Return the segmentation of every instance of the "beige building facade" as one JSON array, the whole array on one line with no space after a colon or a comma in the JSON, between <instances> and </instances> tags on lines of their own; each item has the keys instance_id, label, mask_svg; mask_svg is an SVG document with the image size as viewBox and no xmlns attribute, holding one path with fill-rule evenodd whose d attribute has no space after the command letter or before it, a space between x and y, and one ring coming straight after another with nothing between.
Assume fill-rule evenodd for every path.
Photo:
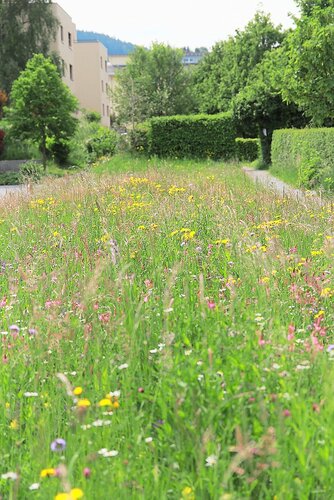
<instances>
[{"instance_id":1,"label":"beige building facade","mask_svg":"<svg viewBox=\"0 0 334 500\"><path fill-rule=\"evenodd\" d=\"M108 60L108 55L106 47L101 43L97 41L91 41L87 42L76 42L74 48L75 58L76 74L77 82L75 92L78 99L82 106L89 111L98 111L101 115L101 121L103 125L110 126L110 108L109 93L108 70L107 64Z\"/></svg>"},{"instance_id":2,"label":"beige building facade","mask_svg":"<svg viewBox=\"0 0 334 500\"><path fill-rule=\"evenodd\" d=\"M75 87L76 83L75 72L74 49L74 43L76 39L76 27L71 18L63 9L63 8L56 3L51 4L54 16L58 19L59 23L57 30L56 38L51 45L51 50L57 53L60 58L62 73L62 78L64 82L69 87L73 94L75 94Z\"/></svg>"},{"instance_id":3,"label":"beige building facade","mask_svg":"<svg viewBox=\"0 0 334 500\"><path fill-rule=\"evenodd\" d=\"M58 3L51 3L53 12L59 23L55 40L51 43L51 50L57 53L60 58L62 73L62 78L64 82L78 99L81 107L89 111L93 111L98 112L101 116L101 123L109 128L110 124L110 114L108 64L108 55L106 47L98 41L86 42L77 42L76 27L71 18Z\"/></svg>"}]
</instances>

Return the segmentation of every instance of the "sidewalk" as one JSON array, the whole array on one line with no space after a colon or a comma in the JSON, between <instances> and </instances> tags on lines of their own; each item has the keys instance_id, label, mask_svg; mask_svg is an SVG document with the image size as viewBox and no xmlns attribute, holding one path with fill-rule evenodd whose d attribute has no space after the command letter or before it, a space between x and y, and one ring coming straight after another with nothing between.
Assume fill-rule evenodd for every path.
<instances>
[{"instance_id":1,"label":"sidewalk","mask_svg":"<svg viewBox=\"0 0 334 500\"><path fill-rule=\"evenodd\" d=\"M321 195L320 195L314 191L307 191L300 189L295 188L289 185L277 178L271 175L268 171L264 170L255 170L249 167L243 167L242 169L246 175L252 179L256 183L261 184L275 192L282 197L289 197L293 198L297 200L303 200L303 201L311 199L315 201L319 202L319 204L325 204L326 200L322 199Z\"/></svg>"}]
</instances>

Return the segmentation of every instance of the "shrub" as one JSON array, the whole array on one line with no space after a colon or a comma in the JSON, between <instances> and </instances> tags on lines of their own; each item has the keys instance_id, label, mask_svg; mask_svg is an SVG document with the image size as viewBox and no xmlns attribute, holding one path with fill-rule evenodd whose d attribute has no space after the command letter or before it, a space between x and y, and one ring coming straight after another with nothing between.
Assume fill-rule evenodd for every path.
<instances>
[{"instance_id":1,"label":"shrub","mask_svg":"<svg viewBox=\"0 0 334 500\"><path fill-rule=\"evenodd\" d=\"M236 156L239 161L245 161L252 162L258 159L260 155L260 144L259 139L254 139L246 138L248 139L240 138L236 138Z\"/></svg>"},{"instance_id":2,"label":"shrub","mask_svg":"<svg viewBox=\"0 0 334 500\"><path fill-rule=\"evenodd\" d=\"M70 141L66 139L59 139L51 138L47 143L48 156L52 157L52 158L58 165L62 166L66 166L68 162L68 159L70 151Z\"/></svg>"},{"instance_id":3,"label":"shrub","mask_svg":"<svg viewBox=\"0 0 334 500\"><path fill-rule=\"evenodd\" d=\"M93 111L87 111L85 114L85 116L86 118L89 123L100 123L101 119L101 114L97 112Z\"/></svg>"},{"instance_id":4,"label":"shrub","mask_svg":"<svg viewBox=\"0 0 334 500\"><path fill-rule=\"evenodd\" d=\"M166 157L211 158L214 159L232 159L235 155L235 143L236 133L233 119L231 113L222 113L215 115L204 115L176 116L152 118L149 122L150 124L149 144L150 154Z\"/></svg>"},{"instance_id":5,"label":"shrub","mask_svg":"<svg viewBox=\"0 0 334 500\"><path fill-rule=\"evenodd\" d=\"M0 172L0 185L17 185L21 183L19 172Z\"/></svg>"},{"instance_id":6,"label":"shrub","mask_svg":"<svg viewBox=\"0 0 334 500\"><path fill-rule=\"evenodd\" d=\"M3 153L4 151L4 143L5 133L4 131L0 129L0 158Z\"/></svg>"},{"instance_id":7,"label":"shrub","mask_svg":"<svg viewBox=\"0 0 334 500\"><path fill-rule=\"evenodd\" d=\"M34 161L29 161L20 165L19 177L21 182L23 183L32 182L37 182L42 178L44 170L42 164Z\"/></svg>"},{"instance_id":8,"label":"shrub","mask_svg":"<svg viewBox=\"0 0 334 500\"><path fill-rule=\"evenodd\" d=\"M130 141L131 149L136 152L150 154L150 140L151 130L149 121L139 124L130 133Z\"/></svg>"},{"instance_id":9,"label":"shrub","mask_svg":"<svg viewBox=\"0 0 334 500\"><path fill-rule=\"evenodd\" d=\"M273 168L277 171L289 170L291 175L298 178L298 184L309 189L314 188L321 187L327 190L334 190L334 128L320 128L318 129L306 129L300 130L292 129L276 130L273 135L272 152L272 162Z\"/></svg>"},{"instance_id":10,"label":"shrub","mask_svg":"<svg viewBox=\"0 0 334 500\"><path fill-rule=\"evenodd\" d=\"M87 142L87 150L89 154L92 161L104 156L112 156L116 149L118 141L118 136L116 132L101 126L98 129L94 136Z\"/></svg>"}]
</instances>

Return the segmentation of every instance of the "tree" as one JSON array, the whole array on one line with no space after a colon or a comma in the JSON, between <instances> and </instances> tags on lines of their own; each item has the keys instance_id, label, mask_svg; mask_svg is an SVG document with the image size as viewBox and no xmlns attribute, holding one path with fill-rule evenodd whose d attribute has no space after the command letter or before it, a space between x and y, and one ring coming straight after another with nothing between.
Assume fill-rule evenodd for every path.
<instances>
[{"instance_id":1,"label":"tree","mask_svg":"<svg viewBox=\"0 0 334 500\"><path fill-rule=\"evenodd\" d=\"M234 115L241 129L245 132L249 128L256 128L261 142L262 160L263 165L269 165L271 161L271 144L273 131L278 128L287 127L296 127L305 126L306 121L303 115L294 104L288 104L284 102L281 93L282 88L281 83L281 76L286 64L286 55L282 47L267 52L264 56L261 62L257 64L249 76L247 85L237 94L233 101L233 107Z\"/></svg>"},{"instance_id":2,"label":"tree","mask_svg":"<svg viewBox=\"0 0 334 500\"><path fill-rule=\"evenodd\" d=\"M195 75L195 91L200 111L212 113L230 110L231 101L246 84L250 74L254 68L262 59L265 53L279 46L282 42L285 35L281 27L273 24L269 15L262 12L257 12L254 17L243 30L238 30L234 36L225 41L220 42L215 45L211 53L206 56L199 65Z\"/></svg>"},{"instance_id":3,"label":"tree","mask_svg":"<svg viewBox=\"0 0 334 500\"><path fill-rule=\"evenodd\" d=\"M120 122L134 125L153 116L164 116L176 114L186 114L192 111L193 105L193 100L190 83L191 73L184 68L182 64L183 50L175 49L160 43L154 43L149 51L140 46L131 54L129 62L125 68L116 75L116 87L112 94L115 111Z\"/></svg>"},{"instance_id":4,"label":"tree","mask_svg":"<svg viewBox=\"0 0 334 500\"><path fill-rule=\"evenodd\" d=\"M303 0L298 2L302 10L301 18L296 20L296 29L290 33L285 44L288 56L288 63L284 72L283 85L283 96L289 102L296 102L313 121L315 125L323 125L327 119L334 119L334 54L333 50L334 44L334 0Z\"/></svg>"},{"instance_id":5,"label":"tree","mask_svg":"<svg viewBox=\"0 0 334 500\"><path fill-rule=\"evenodd\" d=\"M27 64L26 69L22 72L17 80L13 83L11 95L11 105L8 111L8 117L12 127L10 132L17 135L24 139L29 139L37 143L43 156L43 164L46 169L47 151L47 142L51 140L57 144L70 138L75 132L77 120L73 115L78 106L76 98L72 95L67 86L63 83L56 67L49 58L45 58L42 54L36 54Z\"/></svg>"},{"instance_id":6,"label":"tree","mask_svg":"<svg viewBox=\"0 0 334 500\"><path fill-rule=\"evenodd\" d=\"M58 22L52 12L50 0L0 0L0 88L9 93L12 83L18 76L34 53L39 53L48 54L51 42L54 37Z\"/></svg>"}]
</instances>

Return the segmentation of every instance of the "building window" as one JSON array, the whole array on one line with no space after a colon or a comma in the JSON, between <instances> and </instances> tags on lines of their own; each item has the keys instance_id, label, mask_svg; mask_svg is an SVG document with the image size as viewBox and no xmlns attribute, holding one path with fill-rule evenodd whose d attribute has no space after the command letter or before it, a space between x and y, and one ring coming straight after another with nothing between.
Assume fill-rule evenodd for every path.
<instances>
[{"instance_id":1,"label":"building window","mask_svg":"<svg viewBox=\"0 0 334 500\"><path fill-rule=\"evenodd\" d=\"M69 47L72 47L72 36L70 32L68 34L68 43Z\"/></svg>"},{"instance_id":2,"label":"building window","mask_svg":"<svg viewBox=\"0 0 334 500\"><path fill-rule=\"evenodd\" d=\"M107 62L105 59L105 72L107 72Z\"/></svg>"},{"instance_id":3,"label":"building window","mask_svg":"<svg viewBox=\"0 0 334 500\"><path fill-rule=\"evenodd\" d=\"M73 81L74 80L73 75L73 67L70 63L69 67L70 79Z\"/></svg>"},{"instance_id":4,"label":"building window","mask_svg":"<svg viewBox=\"0 0 334 500\"><path fill-rule=\"evenodd\" d=\"M62 24L60 27L60 31L61 41L64 42L64 30Z\"/></svg>"},{"instance_id":5,"label":"building window","mask_svg":"<svg viewBox=\"0 0 334 500\"><path fill-rule=\"evenodd\" d=\"M110 110L108 104L107 107L107 116L110 116Z\"/></svg>"},{"instance_id":6,"label":"building window","mask_svg":"<svg viewBox=\"0 0 334 500\"><path fill-rule=\"evenodd\" d=\"M101 69L103 69L103 59L101 55L100 60Z\"/></svg>"}]
</instances>

